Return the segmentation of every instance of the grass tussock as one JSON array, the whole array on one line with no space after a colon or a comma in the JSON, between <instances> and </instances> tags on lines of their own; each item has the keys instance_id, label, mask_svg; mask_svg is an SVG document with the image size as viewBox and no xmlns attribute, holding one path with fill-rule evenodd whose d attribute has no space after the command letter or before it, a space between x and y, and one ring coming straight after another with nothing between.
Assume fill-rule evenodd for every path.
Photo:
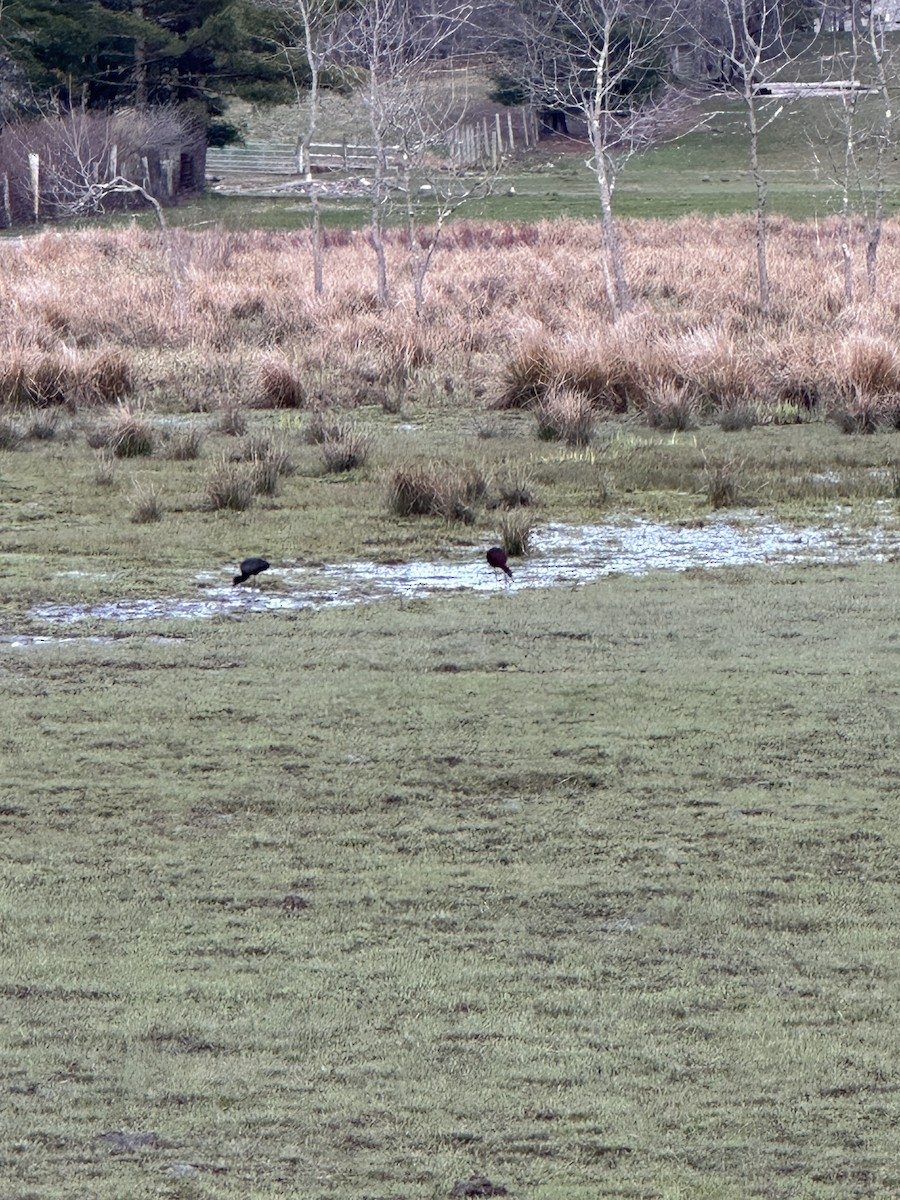
<instances>
[{"instance_id":1,"label":"grass tussock","mask_svg":"<svg viewBox=\"0 0 900 1200\"><path fill-rule=\"evenodd\" d=\"M97 486L104 489L112 488L116 482L116 460L113 454L107 449L101 449L95 458L94 481Z\"/></svg>"},{"instance_id":2,"label":"grass tussock","mask_svg":"<svg viewBox=\"0 0 900 1200\"><path fill-rule=\"evenodd\" d=\"M281 357L271 357L263 361L259 367L253 407L276 409L289 409L302 408L307 402L307 393L303 383L296 370L287 360Z\"/></svg>"},{"instance_id":3,"label":"grass tussock","mask_svg":"<svg viewBox=\"0 0 900 1200\"><path fill-rule=\"evenodd\" d=\"M528 508L536 505L537 501L533 472L527 464L512 464L498 473L495 483L498 505L507 509Z\"/></svg>"},{"instance_id":4,"label":"grass tussock","mask_svg":"<svg viewBox=\"0 0 900 1200\"><path fill-rule=\"evenodd\" d=\"M748 496L744 481L744 463L739 457L709 459L704 463L703 474L703 486L709 505L715 510L734 507L746 501Z\"/></svg>"},{"instance_id":5,"label":"grass tussock","mask_svg":"<svg viewBox=\"0 0 900 1200\"><path fill-rule=\"evenodd\" d=\"M539 439L547 441L561 441L570 446L586 446L592 441L596 424L595 411L590 399L582 392L567 387L553 387L545 395L535 409L536 431Z\"/></svg>"},{"instance_id":6,"label":"grass tussock","mask_svg":"<svg viewBox=\"0 0 900 1200\"><path fill-rule=\"evenodd\" d=\"M247 433L248 423L246 415L239 407L231 407L223 410L217 425L218 430L227 436L236 437L242 437Z\"/></svg>"},{"instance_id":7,"label":"grass tussock","mask_svg":"<svg viewBox=\"0 0 900 1200\"><path fill-rule=\"evenodd\" d=\"M689 383L679 383L670 379L658 381L650 391L644 410L646 422L652 427L666 431L680 432L697 428L700 405L696 387Z\"/></svg>"},{"instance_id":8,"label":"grass tussock","mask_svg":"<svg viewBox=\"0 0 900 1200\"><path fill-rule=\"evenodd\" d=\"M342 422L332 429L327 437L322 438L319 443L323 465L327 473L341 473L350 471L365 465L371 450L372 440L370 434L355 427L350 422Z\"/></svg>"},{"instance_id":9,"label":"grass tussock","mask_svg":"<svg viewBox=\"0 0 900 1200\"><path fill-rule=\"evenodd\" d=\"M204 438L202 430L197 426L191 426L164 431L161 438L163 456L173 461L190 461L198 459L201 455L203 446Z\"/></svg>"},{"instance_id":10,"label":"grass tussock","mask_svg":"<svg viewBox=\"0 0 900 1200\"><path fill-rule=\"evenodd\" d=\"M453 467L447 464L429 463L410 468L397 469L390 477L387 488L388 507L396 516L436 516L447 520L471 524L475 522L477 506L483 502L488 493L488 484L484 473L476 466Z\"/></svg>"},{"instance_id":11,"label":"grass tussock","mask_svg":"<svg viewBox=\"0 0 900 1200\"><path fill-rule=\"evenodd\" d=\"M278 494L281 478L293 474L295 466L288 450L282 441L259 436L248 436L239 445L236 451L229 456L229 461L234 464L243 464L248 473L248 477L256 495L271 496Z\"/></svg>"},{"instance_id":12,"label":"grass tussock","mask_svg":"<svg viewBox=\"0 0 900 1200\"><path fill-rule=\"evenodd\" d=\"M26 429L26 438L35 441L50 441L55 439L63 428L58 409L37 413L28 421Z\"/></svg>"},{"instance_id":13,"label":"grass tussock","mask_svg":"<svg viewBox=\"0 0 900 1200\"><path fill-rule=\"evenodd\" d=\"M235 463L226 456L222 456L218 461L214 462L206 478L205 493L208 507L215 511L227 511L240 512L249 509L253 504L258 493L257 480L252 470L242 463Z\"/></svg>"},{"instance_id":14,"label":"grass tussock","mask_svg":"<svg viewBox=\"0 0 900 1200\"><path fill-rule=\"evenodd\" d=\"M24 431L18 422L5 417L0 417L0 450L8 451L17 449L24 443L25 437Z\"/></svg>"},{"instance_id":15,"label":"grass tussock","mask_svg":"<svg viewBox=\"0 0 900 1200\"><path fill-rule=\"evenodd\" d=\"M152 425L142 407L120 403L117 407L102 418L87 434L88 445L95 449L108 449L116 458L129 458L152 455L156 442L156 436Z\"/></svg>"},{"instance_id":16,"label":"grass tussock","mask_svg":"<svg viewBox=\"0 0 900 1200\"><path fill-rule=\"evenodd\" d=\"M163 506L160 492L154 485L136 485L132 499L131 522L135 524L145 524L159 522L163 516Z\"/></svg>"},{"instance_id":17,"label":"grass tussock","mask_svg":"<svg viewBox=\"0 0 900 1200\"><path fill-rule=\"evenodd\" d=\"M531 551L537 522L533 514L523 509L518 509L506 513L500 521L500 536L503 547L510 557L524 557Z\"/></svg>"}]
</instances>

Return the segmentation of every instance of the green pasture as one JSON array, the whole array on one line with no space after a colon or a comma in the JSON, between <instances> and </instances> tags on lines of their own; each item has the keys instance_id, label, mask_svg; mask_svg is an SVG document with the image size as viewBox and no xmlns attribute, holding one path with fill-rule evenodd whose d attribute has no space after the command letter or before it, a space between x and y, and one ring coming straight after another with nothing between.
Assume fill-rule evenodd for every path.
<instances>
[{"instance_id":1,"label":"green pasture","mask_svg":"<svg viewBox=\"0 0 900 1200\"><path fill-rule=\"evenodd\" d=\"M730 460L745 486L783 519L883 521L895 511L895 433L849 438L824 422L727 434L712 426L676 435L612 424L584 451L538 442L524 413L495 414L488 439L457 409L434 406L414 414L356 413L378 438L367 466L340 477L326 475L292 415L255 414L251 433L281 438L297 469L247 513L209 513L202 480L227 436L209 427L199 460L118 460L110 478L86 442L89 418L2 454L3 552L0 714L4 755L0 1070L8 1088L1 1172L15 1200L182 1198L441 1198L479 1172L520 1200L884 1198L900 1189L897 1163L898 608L895 564L692 571L512 593L462 594L269 616L230 608L205 620L53 625L29 615L37 603L198 594L249 552L276 563L482 555L499 517L485 507L474 526L391 516L384 501L386 466L428 456L528 474L542 518L599 520L622 511L699 522L710 514L703 467ZM133 488L153 484L163 499L161 521L132 524ZM15 648L11 633L70 639Z\"/></svg>"},{"instance_id":2,"label":"green pasture","mask_svg":"<svg viewBox=\"0 0 900 1200\"><path fill-rule=\"evenodd\" d=\"M689 131L631 158L621 170L615 193L615 211L622 217L674 218L690 213L721 215L755 212L756 194L749 168L747 137L740 104L717 97L704 100L685 119ZM761 136L761 162L768 181L768 211L801 219L828 216L840 210L840 195L837 180L843 148L838 120L839 102L831 97L769 101L761 107L763 121L783 102L783 113ZM493 182L490 196L467 203L457 212L459 217L513 221L530 221L560 217L590 218L599 215L596 181L587 163L589 153L586 145L558 140L506 162ZM304 228L310 221L308 202L297 196L226 196L209 193L166 214L171 224L199 228L218 223L227 228ZM323 203L323 219L331 226L363 227L371 217L365 200L330 201ZM888 165L887 214L900 209L900 169L895 156ZM151 212L127 217L151 228L156 219ZM434 215L434 208L422 200L419 215L424 223ZM405 219L398 201L393 219L399 224Z\"/></svg>"},{"instance_id":3,"label":"green pasture","mask_svg":"<svg viewBox=\"0 0 900 1200\"><path fill-rule=\"evenodd\" d=\"M592 586L390 602L340 611L120 626L99 623L56 629L74 642L0 651L4 778L0 1069L5 1082L4 1195L19 1198L440 1198L478 1172L517 1198L880 1198L900 1191L897 1161L898 608L894 564L841 568L729 570L606 580Z\"/></svg>"}]
</instances>

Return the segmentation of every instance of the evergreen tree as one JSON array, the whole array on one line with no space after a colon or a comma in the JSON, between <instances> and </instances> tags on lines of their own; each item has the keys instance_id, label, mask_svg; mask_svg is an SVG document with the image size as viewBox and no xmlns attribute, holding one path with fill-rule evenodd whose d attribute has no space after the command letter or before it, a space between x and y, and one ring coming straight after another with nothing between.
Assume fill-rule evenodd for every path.
<instances>
[{"instance_id":1,"label":"evergreen tree","mask_svg":"<svg viewBox=\"0 0 900 1200\"><path fill-rule=\"evenodd\" d=\"M6 0L0 32L9 57L26 71L38 99L51 100L63 107L105 108L122 105L196 104L209 118L222 114L224 94L237 94L260 101L287 98L283 68L272 59L269 15L249 0Z\"/></svg>"}]
</instances>

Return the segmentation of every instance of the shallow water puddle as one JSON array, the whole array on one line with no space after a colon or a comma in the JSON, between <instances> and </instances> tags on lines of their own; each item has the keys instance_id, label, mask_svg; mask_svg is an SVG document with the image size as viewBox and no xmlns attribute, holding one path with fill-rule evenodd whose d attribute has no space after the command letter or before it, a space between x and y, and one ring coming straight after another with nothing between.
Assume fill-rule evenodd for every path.
<instances>
[{"instance_id":1,"label":"shallow water puddle","mask_svg":"<svg viewBox=\"0 0 900 1200\"><path fill-rule=\"evenodd\" d=\"M572 586L615 574L641 575L656 570L680 571L742 565L884 561L900 553L900 531L896 527L859 530L842 527L789 529L750 515L743 524L715 517L697 526L681 526L641 520L592 526L547 525L534 537L534 553L513 568L514 577L507 590L511 592L562 584ZM485 562L482 551L475 551L464 561L422 561L393 564L358 562L311 568L275 568L262 577L260 589L232 588L226 576L198 576L202 596L117 600L94 605L46 605L33 609L30 616L44 621L70 623L89 618L126 621L148 619L199 619L231 614L348 606L393 597L422 597L445 591L499 592L504 586ZM277 578L279 590L266 590L266 581Z\"/></svg>"}]
</instances>

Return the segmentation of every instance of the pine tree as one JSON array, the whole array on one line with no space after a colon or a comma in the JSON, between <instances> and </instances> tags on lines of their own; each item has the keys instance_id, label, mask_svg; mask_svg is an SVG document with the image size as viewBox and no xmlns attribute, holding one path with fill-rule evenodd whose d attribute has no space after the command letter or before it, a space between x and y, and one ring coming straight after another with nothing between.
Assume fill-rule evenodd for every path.
<instances>
[{"instance_id":1,"label":"pine tree","mask_svg":"<svg viewBox=\"0 0 900 1200\"><path fill-rule=\"evenodd\" d=\"M222 113L224 94L236 94L259 100L279 99L286 95L284 72L272 58L267 14L248 0L5 0L1 33L9 57L26 71L38 99L51 100L63 107L107 108L123 105L193 104L203 109L209 118Z\"/></svg>"}]
</instances>

